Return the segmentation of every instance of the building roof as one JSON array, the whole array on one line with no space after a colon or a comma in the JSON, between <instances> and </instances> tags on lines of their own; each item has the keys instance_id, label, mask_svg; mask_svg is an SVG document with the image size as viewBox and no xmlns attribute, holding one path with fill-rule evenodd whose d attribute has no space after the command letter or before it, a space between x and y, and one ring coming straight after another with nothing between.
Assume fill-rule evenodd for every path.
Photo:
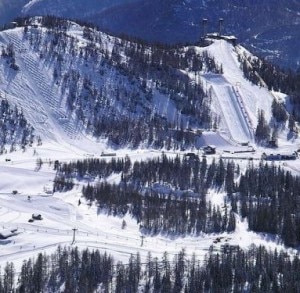
<instances>
[{"instance_id":1,"label":"building roof","mask_svg":"<svg viewBox=\"0 0 300 293\"><path fill-rule=\"evenodd\" d=\"M10 231L12 230L6 229L4 229L0 231L0 239L5 239L14 235L15 235L15 232Z\"/></svg>"},{"instance_id":2,"label":"building roof","mask_svg":"<svg viewBox=\"0 0 300 293\"><path fill-rule=\"evenodd\" d=\"M212 149L216 149L216 146L214 145L208 145L204 147L204 149L211 148Z\"/></svg>"}]
</instances>

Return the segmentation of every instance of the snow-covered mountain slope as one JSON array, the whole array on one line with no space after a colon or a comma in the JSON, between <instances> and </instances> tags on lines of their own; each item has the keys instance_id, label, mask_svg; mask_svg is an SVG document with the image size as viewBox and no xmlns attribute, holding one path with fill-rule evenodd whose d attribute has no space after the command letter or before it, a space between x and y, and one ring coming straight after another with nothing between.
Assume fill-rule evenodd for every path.
<instances>
[{"instance_id":1,"label":"snow-covered mountain slope","mask_svg":"<svg viewBox=\"0 0 300 293\"><path fill-rule=\"evenodd\" d=\"M243 77L243 73L241 69L241 65L238 59L238 55L243 55L245 49L239 45L235 47L224 40L217 40L207 48L209 54L215 57L216 61L222 64L223 68L223 75L219 76L208 74L203 76L204 82L211 92L216 113L220 113L221 119L221 129L228 133L232 139L240 142L247 141L253 141L254 137L254 132L257 125L257 114L259 109L265 111L266 118L269 122L271 118L271 106L274 96L265 88L254 85Z\"/></svg>"},{"instance_id":2,"label":"snow-covered mountain slope","mask_svg":"<svg viewBox=\"0 0 300 293\"><path fill-rule=\"evenodd\" d=\"M2 82L0 87L4 97L14 104L18 104L24 111L29 120L43 140L64 141L70 139L77 141L85 140L86 136L81 134L81 127L80 122L75 120L68 110L65 105L64 95L60 92L61 88L56 85L53 79L53 70L55 66L55 61L51 64L45 62L41 62L41 56L31 48L29 40L24 40L23 28L17 28L17 29L5 31L1 33L0 40L2 46L7 46L12 44L15 52L15 60L19 67L17 71L13 70L7 66L5 59L1 64L1 69ZM78 43L82 42L82 46L86 46L88 42L82 38L83 33L83 29L77 26L69 31L70 37L75 37ZM105 84L113 87L112 80L107 77ZM68 60L66 60L67 65L72 62L70 56L67 56ZM81 63L80 67L75 69L86 71ZM41 29L42 34L46 34L45 30ZM113 73L109 71L108 75ZM92 73L88 72L89 76Z\"/></svg>"},{"instance_id":3,"label":"snow-covered mountain slope","mask_svg":"<svg viewBox=\"0 0 300 293\"><path fill-rule=\"evenodd\" d=\"M12 69L5 58L0 58L0 74L2 78L0 90L8 100L21 106L29 120L43 140L70 141L89 141L90 134L99 138L111 137L110 132L102 132L109 122L124 121L134 128L140 123L144 128L158 121L160 126L153 125L155 131L156 127L166 127L163 121L167 121L169 129L166 135L174 138L173 129L179 126L184 129L210 129L215 124L219 132L234 144L254 140L254 131L257 125L257 110L264 110L267 121L271 120L271 106L274 96L265 88L254 85L244 78L239 57L250 53L240 46L234 46L224 40L215 40L207 47L191 47L170 51L155 52L155 48L144 46L140 55L154 60L156 53L175 55L173 65L167 59L161 59L161 65L140 60L149 68L146 75L138 62L132 70L131 63L138 59L127 48L134 50L138 45L133 42L123 41L78 25L69 23L63 34L41 25L37 18L36 24L7 30L0 33L0 43L2 47L12 46L15 61L18 69ZM184 54L187 65L175 64L177 54ZM137 141L137 146L142 142L151 146L149 133L145 139L141 138ZM200 67L194 70L196 59L201 59ZM161 74L167 68L173 76ZM211 69L207 68L212 61L217 66ZM175 85L172 78L184 83ZM218 65L222 68L223 74L218 73ZM149 121L144 126L142 121ZM113 142L121 144L114 138ZM190 53L193 59L188 60ZM142 133L148 133L146 129Z\"/></svg>"},{"instance_id":4,"label":"snow-covered mountain slope","mask_svg":"<svg viewBox=\"0 0 300 293\"><path fill-rule=\"evenodd\" d=\"M217 145L217 153L207 158L207 168L222 158L227 163L233 161L240 165L233 174L234 179L238 182L242 172L249 166L249 160L258 165L265 148L260 147L255 154L239 144L248 141L254 143L253 132L257 125L257 111L263 109L268 123L271 118L271 105L275 96L264 87L253 84L243 76L240 60L245 57L256 58L240 46L234 46L224 40L215 40L207 47L193 46L178 48L159 48L132 41L119 39L75 23L49 18L45 19L35 18L26 25L0 32L0 47L11 54L9 58L2 54L0 58L0 94L12 104L18 105L43 142L32 151L10 153L0 157L0 226L7 231L18 229L16 235L2 241L0 263L15 260L20 264L24 257L36 255L40 251L50 251L60 245L72 244L73 234L72 229L76 228L76 246L95 248L112 253L119 260L126 260L129 254L139 252L144 261L149 251L155 256L160 256L166 249L171 256L184 247L189 258L193 253L201 260L212 245L219 252L225 244L247 247L253 243L263 245L272 249L287 249L275 236L249 231L247 220L235 213L236 227L233 233L190 234L172 239L166 235L144 236L138 222L127 213L124 218L107 215L94 203L89 202L83 198L82 187L99 182L87 174L85 178L76 178L74 187L71 191L52 194L56 172L52 167L60 163L91 158L109 160L109 155L125 161L129 157L132 162L156 158L164 154L175 161L180 157L187 162L188 153L207 144ZM212 187L208 191L204 200L223 211L225 204L231 212L229 196L222 190ZM273 163L296 174L300 172L299 160ZM282 134L279 152L286 149L291 153L297 149L295 141L288 141ZM120 183L121 173L113 173L105 179L107 184ZM43 221L28 222L34 212L43 215ZM171 187L159 182L152 182L158 189ZM107 150L113 143L115 148L113 152ZM122 229L123 218L127 224L126 229ZM286 134L284 124L281 133ZM122 143L128 136L132 139ZM286 95L280 94L283 101ZM193 173L198 172L196 165ZM160 173L155 169L153 174Z\"/></svg>"}]
</instances>

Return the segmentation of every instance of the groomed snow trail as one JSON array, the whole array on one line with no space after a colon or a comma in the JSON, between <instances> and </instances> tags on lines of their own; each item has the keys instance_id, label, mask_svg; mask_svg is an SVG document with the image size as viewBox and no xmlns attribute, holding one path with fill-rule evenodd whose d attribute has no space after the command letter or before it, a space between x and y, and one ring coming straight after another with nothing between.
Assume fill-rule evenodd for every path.
<instances>
[{"instance_id":1,"label":"groomed snow trail","mask_svg":"<svg viewBox=\"0 0 300 293\"><path fill-rule=\"evenodd\" d=\"M212 105L216 114L221 118L220 131L223 133L234 143L244 142L248 141L253 142L255 129L257 124L257 116L258 110L264 110L267 122L271 119L271 105L274 98L267 88L257 86L253 84L245 78L239 60L238 55L243 55L244 53L248 56L253 56L249 52L239 45L235 47L224 40L214 40L210 46L203 48L197 48L200 52L207 51L209 56L214 57L215 61L218 65L222 65L223 70L223 74L212 74L208 73L202 74L202 81L208 92L211 88L212 98Z\"/></svg>"},{"instance_id":2,"label":"groomed snow trail","mask_svg":"<svg viewBox=\"0 0 300 293\"><path fill-rule=\"evenodd\" d=\"M212 98L217 102L217 104L220 108L225 124L228 128L230 135L230 139L234 140L238 142L242 142L253 141L253 131L240 103L239 98L236 93L233 87L223 76L219 75L207 75L206 80L208 85L211 89Z\"/></svg>"},{"instance_id":3,"label":"groomed snow trail","mask_svg":"<svg viewBox=\"0 0 300 293\"><path fill-rule=\"evenodd\" d=\"M48 69L40 63L38 61L39 58L37 54L31 52L27 40L22 40L22 31L16 29L14 30L9 30L2 33L2 40L4 40L6 44L13 44L15 49L18 53L16 56L16 61L20 69L11 80L11 81L7 86L12 94L17 97L22 108L28 109L27 113L36 116L36 112L41 113L40 121L33 120L38 123L34 124L35 128L45 136L51 139L57 138L57 134L62 131L56 127L59 125L69 138L77 138L79 133L75 120L65 111L60 99L61 95L59 94L54 85L49 83L52 79L49 75ZM45 124L39 127L38 124ZM23 82L19 82L21 78ZM61 121L58 125L57 121Z\"/></svg>"}]
</instances>

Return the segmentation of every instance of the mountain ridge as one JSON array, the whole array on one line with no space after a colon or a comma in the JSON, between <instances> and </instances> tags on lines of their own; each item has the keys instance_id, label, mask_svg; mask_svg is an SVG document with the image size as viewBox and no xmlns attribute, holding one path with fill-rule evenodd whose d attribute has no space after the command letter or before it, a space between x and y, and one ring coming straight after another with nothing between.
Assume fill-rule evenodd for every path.
<instances>
[{"instance_id":1,"label":"mountain ridge","mask_svg":"<svg viewBox=\"0 0 300 293\"><path fill-rule=\"evenodd\" d=\"M79 9L73 8L63 12L64 3L61 9L51 10L47 9L47 1L45 0L25 12L33 15L49 13L60 16L76 18L90 21L96 24L101 28L105 28L114 33L120 34L124 33L154 42L173 43L195 42L202 36L202 18L209 18L209 31L218 31L218 20L221 16L225 21L224 32L236 35L248 48L252 47L255 52L285 66L297 68L300 57L296 49L299 45L300 4L296 1L276 1L272 0L256 1L217 1L213 0L200 2L195 0L185 1L180 0L174 1L151 1L147 0L139 1L118 1L112 5L106 5L104 12L94 9L91 14L89 8ZM76 8L76 2L71 5ZM86 10L89 16L84 16ZM85 6L89 3L85 1ZM58 2L56 7L60 7Z\"/></svg>"}]
</instances>

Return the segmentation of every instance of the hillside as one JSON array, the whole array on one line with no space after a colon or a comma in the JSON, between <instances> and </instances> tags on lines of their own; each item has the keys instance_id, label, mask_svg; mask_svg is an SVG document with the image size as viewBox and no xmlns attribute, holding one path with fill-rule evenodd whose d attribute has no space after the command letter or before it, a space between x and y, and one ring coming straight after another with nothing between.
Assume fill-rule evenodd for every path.
<instances>
[{"instance_id":1,"label":"hillside","mask_svg":"<svg viewBox=\"0 0 300 293\"><path fill-rule=\"evenodd\" d=\"M203 47L191 46L178 48L150 47L146 44L118 39L99 32L91 28L85 28L73 23L64 22L56 23L54 18L34 19L33 24L0 32L0 41L3 47L11 47L15 68L3 55L1 59L1 73L4 78L0 88L4 96L13 103L21 107L38 134L45 140L81 140L89 136L106 141L110 147L117 148L126 146L164 148L201 146L200 134L196 134L198 129L207 130L217 129L224 137L237 143L250 141L254 143L254 134L258 120L258 110L264 110L266 120L270 122L272 117L271 108L274 96L267 88L255 85L243 77L242 59L251 56L242 46L233 46L225 40L214 40L211 45ZM54 25L59 25L63 31L57 31Z\"/></svg>"},{"instance_id":2,"label":"hillside","mask_svg":"<svg viewBox=\"0 0 300 293\"><path fill-rule=\"evenodd\" d=\"M102 289L111 286L113 293L118 283L121 289L127 282L136 288L165 288L166 272L158 273L156 283L145 270L151 259L162 259L155 267L160 268L162 263L171 268L168 283L177 293L185 286L192 286L192 271L178 272L176 262L181 257L180 263L192 268L191 262L202 264L197 272L211 270L211 274L201 275L196 292L211 280L218 279L213 269L225 271L218 259L226 260L227 275L219 283L226 287L266 286L268 273L275 277L270 286L293 286L287 269L293 260L296 275L300 240L299 174L300 164L298 156L297 95L289 96L278 91L282 88L292 91L286 82L291 76L261 60L240 45L234 45L225 35L221 38L212 35L196 45L184 46L150 45L141 41L114 37L98 30L92 26L51 16L19 19L15 27L0 31L0 121L1 125L0 186L0 265L6 269L0 276L0 290L7 282L7 274L13 281L10 286L55 292L64 287L83 291ZM95 280L89 283L93 273L79 276L80 272L102 268L98 262L89 262L93 258L108 264L104 271L111 271L109 280ZM268 259L268 271L260 270L252 277L248 267L258 266L253 256ZM138 274L128 268L135 262L143 267ZM245 278L232 274L235 268L245 270ZM245 266L235 261L247 254ZM29 270L36 272L34 278L26 278ZM78 278L74 278L65 271L78 274ZM73 271L73 260L80 269ZM135 282L128 281L133 275L137 275ZM214 283L211 287L218 291L218 284ZM284 265L278 266L278 256ZM273 139L278 147L269 144ZM55 252L53 258L45 256ZM169 264L168 258L176 260ZM29 257L34 259L24 263ZM83 284L91 284L89 289Z\"/></svg>"}]
</instances>

